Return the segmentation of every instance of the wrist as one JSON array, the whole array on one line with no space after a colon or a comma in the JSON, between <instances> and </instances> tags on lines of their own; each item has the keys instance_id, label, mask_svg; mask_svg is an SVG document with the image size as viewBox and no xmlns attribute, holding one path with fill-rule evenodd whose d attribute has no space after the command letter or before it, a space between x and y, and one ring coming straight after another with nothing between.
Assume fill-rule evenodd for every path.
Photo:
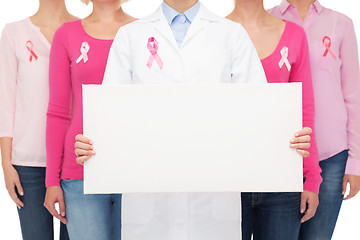
<instances>
[{"instance_id":1,"label":"wrist","mask_svg":"<svg viewBox=\"0 0 360 240\"><path fill-rule=\"evenodd\" d=\"M49 180L50 179L46 180L46 188L48 189L52 189L56 187L61 187L60 184L60 179L51 179Z\"/></svg>"},{"instance_id":2,"label":"wrist","mask_svg":"<svg viewBox=\"0 0 360 240\"><path fill-rule=\"evenodd\" d=\"M4 168L13 167L13 166L10 159L2 159L2 167Z\"/></svg>"}]
</instances>

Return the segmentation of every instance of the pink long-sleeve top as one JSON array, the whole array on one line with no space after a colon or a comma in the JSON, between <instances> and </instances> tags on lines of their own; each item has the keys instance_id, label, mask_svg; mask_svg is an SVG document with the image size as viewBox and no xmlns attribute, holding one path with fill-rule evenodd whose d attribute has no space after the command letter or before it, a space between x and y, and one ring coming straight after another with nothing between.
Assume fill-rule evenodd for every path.
<instances>
[{"instance_id":1,"label":"pink long-sleeve top","mask_svg":"<svg viewBox=\"0 0 360 240\"><path fill-rule=\"evenodd\" d=\"M74 152L75 136L83 132L82 101L82 84L101 84L102 82L108 56L112 40L103 40L94 38L87 34L83 28L81 20L64 23L57 31L54 37L50 54L49 84L50 90L49 104L47 115L46 140L47 159L46 182L46 187L60 185L60 179L72 179L79 180L83 179L83 167L76 163L76 156Z\"/></svg>"},{"instance_id":2,"label":"pink long-sleeve top","mask_svg":"<svg viewBox=\"0 0 360 240\"><path fill-rule=\"evenodd\" d=\"M357 42L353 25L352 20L340 13L331 10L324 7L317 1L312 4L304 21L300 17L295 6L291 4L287 1L283 0L280 5L268 11L273 15L286 20L294 22L303 27L307 35L310 53L310 59L314 91L315 107L315 129L320 160L324 160L344 150L349 149L349 154L345 174L360 175L360 75Z\"/></svg>"},{"instance_id":3,"label":"pink long-sleeve top","mask_svg":"<svg viewBox=\"0 0 360 240\"><path fill-rule=\"evenodd\" d=\"M278 83L301 82L303 87L303 126L314 128L314 99L309 56L308 45L305 32L301 27L291 22L286 22L285 29L275 50L272 54L261 60L267 79L269 83ZM319 157L314 133L312 133L311 140L310 157L304 158L303 169L305 182L304 183L304 190L318 193L322 179L320 174L321 170L319 164Z\"/></svg>"},{"instance_id":4,"label":"pink long-sleeve top","mask_svg":"<svg viewBox=\"0 0 360 240\"><path fill-rule=\"evenodd\" d=\"M45 136L46 112L49 94L48 74L49 62L50 44L42 34L37 26L33 25L30 18L24 20L12 23L6 25L3 31L0 44L0 137L12 137L12 147L11 160L12 164L16 165L36 167L46 167Z\"/></svg>"}]
</instances>

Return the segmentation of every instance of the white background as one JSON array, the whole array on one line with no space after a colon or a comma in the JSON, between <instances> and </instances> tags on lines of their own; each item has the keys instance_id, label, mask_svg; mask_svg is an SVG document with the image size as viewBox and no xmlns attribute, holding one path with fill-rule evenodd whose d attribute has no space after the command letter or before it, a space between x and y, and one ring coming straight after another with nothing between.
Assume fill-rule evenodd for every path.
<instances>
[{"instance_id":1,"label":"white background","mask_svg":"<svg viewBox=\"0 0 360 240\"><path fill-rule=\"evenodd\" d=\"M0 174L0 211L1 215L0 222L0 240L20 240L21 236L19 223L15 204L11 200L6 191L2 172ZM360 195L354 199L344 202L343 206L333 238L335 240L355 240L360 239L360 234L358 229L360 225ZM38 7L38 0L1 0L0 13L0 30L8 22L16 21L22 19L35 13ZM320 2L325 6L343 13L352 18L357 32L357 36L360 36L360 24L359 3L355 0L324 0ZM124 8L129 14L139 18L147 15L157 9L162 0L132 0L125 4ZM202 0L203 3L211 10L219 15L224 16L232 10L234 0ZM79 0L66 0L67 8L72 14L81 18L86 17L91 11L91 5L86 6ZM280 3L281 0L264 0L266 9L272 7ZM58 232L56 226L56 233Z\"/></svg>"}]
</instances>

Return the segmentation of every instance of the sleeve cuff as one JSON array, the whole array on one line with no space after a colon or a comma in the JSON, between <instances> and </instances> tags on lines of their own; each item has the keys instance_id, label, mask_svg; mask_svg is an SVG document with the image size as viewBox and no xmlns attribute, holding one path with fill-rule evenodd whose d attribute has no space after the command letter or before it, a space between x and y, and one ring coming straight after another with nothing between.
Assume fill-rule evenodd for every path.
<instances>
[{"instance_id":1,"label":"sleeve cuff","mask_svg":"<svg viewBox=\"0 0 360 240\"><path fill-rule=\"evenodd\" d=\"M304 190L312 192L319 194L319 191L322 180L322 178L318 179L309 179L305 180L304 185Z\"/></svg>"},{"instance_id":2,"label":"sleeve cuff","mask_svg":"<svg viewBox=\"0 0 360 240\"><path fill-rule=\"evenodd\" d=\"M46 188L53 186L60 186L60 179L46 179Z\"/></svg>"},{"instance_id":3,"label":"sleeve cuff","mask_svg":"<svg viewBox=\"0 0 360 240\"><path fill-rule=\"evenodd\" d=\"M360 159L356 159L350 156L349 155L347 162L345 173L345 174L349 175L353 175L360 176Z\"/></svg>"},{"instance_id":4,"label":"sleeve cuff","mask_svg":"<svg viewBox=\"0 0 360 240\"><path fill-rule=\"evenodd\" d=\"M13 138L13 132L5 131L0 131L0 137L6 137Z\"/></svg>"}]
</instances>

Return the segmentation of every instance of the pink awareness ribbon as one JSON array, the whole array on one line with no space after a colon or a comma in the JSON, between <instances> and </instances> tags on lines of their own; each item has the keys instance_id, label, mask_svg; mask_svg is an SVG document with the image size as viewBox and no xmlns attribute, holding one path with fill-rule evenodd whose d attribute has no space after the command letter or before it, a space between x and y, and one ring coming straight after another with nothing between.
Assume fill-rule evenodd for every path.
<instances>
[{"instance_id":1,"label":"pink awareness ribbon","mask_svg":"<svg viewBox=\"0 0 360 240\"><path fill-rule=\"evenodd\" d=\"M330 53L335 60L336 58L335 54L331 51L330 46L331 48L331 41L330 37L326 36L323 39L323 43L326 49L326 50L323 55L324 57L327 56L328 53L330 52Z\"/></svg>"},{"instance_id":2,"label":"pink awareness ribbon","mask_svg":"<svg viewBox=\"0 0 360 240\"><path fill-rule=\"evenodd\" d=\"M288 47L284 46L281 50L280 52L281 56L281 59L278 64L280 69L282 68L285 63L286 66L288 71L290 72L291 68L290 61L289 63L288 56L289 52Z\"/></svg>"},{"instance_id":3,"label":"pink awareness ribbon","mask_svg":"<svg viewBox=\"0 0 360 240\"><path fill-rule=\"evenodd\" d=\"M80 49L81 54L77 60L76 61L77 64L79 64L82 59L85 64L88 60L88 56L87 52L88 53L90 49L90 45L86 42L83 42Z\"/></svg>"},{"instance_id":4,"label":"pink awareness ribbon","mask_svg":"<svg viewBox=\"0 0 360 240\"><path fill-rule=\"evenodd\" d=\"M33 48L34 45L30 40L26 42L26 46L28 51L30 52L30 56L29 60L31 63L34 57L36 61L38 58L38 57L34 51Z\"/></svg>"},{"instance_id":5,"label":"pink awareness ribbon","mask_svg":"<svg viewBox=\"0 0 360 240\"><path fill-rule=\"evenodd\" d=\"M150 70L151 68L154 60L156 61L160 69L162 69L163 65L163 62L160 57L158 53L159 45L159 44L155 38L154 37L150 37L148 40L147 47L151 54L148 61L147 65Z\"/></svg>"}]
</instances>

